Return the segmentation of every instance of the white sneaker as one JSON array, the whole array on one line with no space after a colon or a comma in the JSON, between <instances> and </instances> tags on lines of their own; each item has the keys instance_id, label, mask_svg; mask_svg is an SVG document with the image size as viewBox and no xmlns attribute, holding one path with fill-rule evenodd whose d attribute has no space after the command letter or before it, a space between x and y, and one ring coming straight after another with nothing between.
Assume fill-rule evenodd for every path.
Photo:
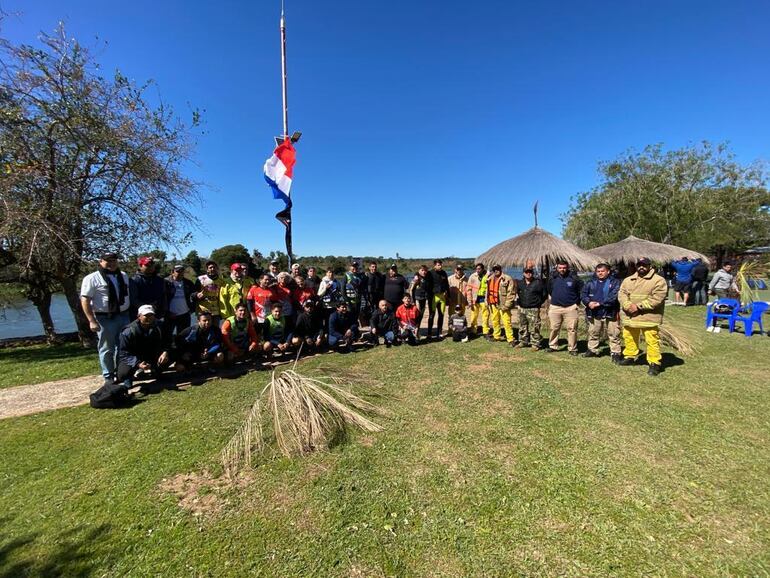
<instances>
[{"instance_id":1,"label":"white sneaker","mask_svg":"<svg viewBox=\"0 0 770 578\"><path fill-rule=\"evenodd\" d=\"M708 332L714 332L715 327L712 325L705 330Z\"/></svg>"},{"instance_id":2,"label":"white sneaker","mask_svg":"<svg viewBox=\"0 0 770 578\"><path fill-rule=\"evenodd\" d=\"M721 331L721 327L717 327L719 326L715 327L713 332L716 333L720 333Z\"/></svg>"}]
</instances>

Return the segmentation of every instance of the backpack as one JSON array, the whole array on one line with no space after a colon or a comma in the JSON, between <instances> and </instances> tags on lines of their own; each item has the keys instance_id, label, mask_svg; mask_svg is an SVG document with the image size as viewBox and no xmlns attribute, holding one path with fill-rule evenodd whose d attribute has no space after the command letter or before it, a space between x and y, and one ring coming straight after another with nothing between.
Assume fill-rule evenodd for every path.
<instances>
[{"instance_id":1,"label":"backpack","mask_svg":"<svg viewBox=\"0 0 770 578\"><path fill-rule=\"evenodd\" d=\"M105 384L90 395L89 398L91 407L97 409L110 409L124 407L130 404L131 398L123 384Z\"/></svg>"}]
</instances>

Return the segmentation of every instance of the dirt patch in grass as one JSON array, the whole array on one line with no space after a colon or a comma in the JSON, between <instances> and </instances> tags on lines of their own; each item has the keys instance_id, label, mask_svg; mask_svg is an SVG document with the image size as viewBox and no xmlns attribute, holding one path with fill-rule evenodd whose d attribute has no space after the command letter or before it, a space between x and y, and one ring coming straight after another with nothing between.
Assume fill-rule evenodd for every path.
<instances>
[{"instance_id":1,"label":"dirt patch in grass","mask_svg":"<svg viewBox=\"0 0 770 578\"><path fill-rule=\"evenodd\" d=\"M163 479L159 485L159 489L164 493L172 494L177 498L179 507L197 517L210 516L217 514L228 501L223 497L223 493L234 486L239 487L245 487L250 481L250 477L246 475L240 475L234 481L223 477L213 477L206 469L203 472L197 473L178 474L170 478Z\"/></svg>"}]
</instances>

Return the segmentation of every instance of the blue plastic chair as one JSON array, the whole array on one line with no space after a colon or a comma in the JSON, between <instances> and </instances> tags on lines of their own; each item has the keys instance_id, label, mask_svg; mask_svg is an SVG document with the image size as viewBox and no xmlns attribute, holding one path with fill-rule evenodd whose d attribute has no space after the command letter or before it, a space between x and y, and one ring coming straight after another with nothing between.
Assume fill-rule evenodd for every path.
<instances>
[{"instance_id":1,"label":"blue plastic chair","mask_svg":"<svg viewBox=\"0 0 770 578\"><path fill-rule=\"evenodd\" d=\"M740 303L737 299L727 298L720 298L708 306L707 311L706 324L706 328L710 327L717 319L724 319L728 320L731 332L734 325L731 321L737 313L740 308ZM718 313L713 310L719 305L726 305L732 308L730 313Z\"/></svg>"},{"instance_id":2,"label":"blue plastic chair","mask_svg":"<svg viewBox=\"0 0 770 578\"><path fill-rule=\"evenodd\" d=\"M758 323L760 334L764 332L762 318L763 314L768 310L769 305L765 302L753 302L739 309L729 322L730 326L730 332L735 331L735 322L741 322L744 326L744 332L747 337L752 336L754 323Z\"/></svg>"}]
</instances>

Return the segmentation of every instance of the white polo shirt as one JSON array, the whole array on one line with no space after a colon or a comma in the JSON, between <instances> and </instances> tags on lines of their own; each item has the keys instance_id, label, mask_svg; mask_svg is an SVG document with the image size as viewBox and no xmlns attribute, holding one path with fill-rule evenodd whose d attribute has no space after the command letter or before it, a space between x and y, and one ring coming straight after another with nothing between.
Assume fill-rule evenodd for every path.
<instances>
[{"instance_id":1,"label":"white polo shirt","mask_svg":"<svg viewBox=\"0 0 770 578\"><path fill-rule=\"evenodd\" d=\"M90 299L94 313L109 313L109 289L106 281L98 271L96 271L84 277L81 286L80 296ZM124 301L120 305L120 312L127 311L129 307L128 284L128 277L126 273L121 271L119 274L122 276L126 286L126 295ZM115 287L116 294L119 296L119 292L116 275L106 275L112 280Z\"/></svg>"}]
</instances>

